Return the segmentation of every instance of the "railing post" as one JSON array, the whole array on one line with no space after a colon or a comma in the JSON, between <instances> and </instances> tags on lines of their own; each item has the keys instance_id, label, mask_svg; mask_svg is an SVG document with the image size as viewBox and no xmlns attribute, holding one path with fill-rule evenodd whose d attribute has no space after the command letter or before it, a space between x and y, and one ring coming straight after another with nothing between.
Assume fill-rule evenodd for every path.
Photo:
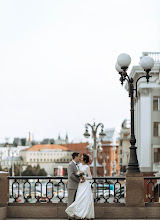
<instances>
[{"instance_id":1,"label":"railing post","mask_svg":"<svg viewBox=\"0 0 160 220\"><path fill-rule=\"evenodd\" d=\"M7 206L9 199L9 181L7 177L9 176L9 173L7 172L0 171L0 207L4 207Z\"/></svg>"},{"instance_id":2,"label":"railing post","mask_svg":"<svg viewBox=\"0 0 160 220\"><path fill-rule=\"evenodd\" d=\"M131 207L143 207L145 206L144 199L144 177L142 173L127 173L126 176L126 206Z\"/></svg>"}]
</instances>

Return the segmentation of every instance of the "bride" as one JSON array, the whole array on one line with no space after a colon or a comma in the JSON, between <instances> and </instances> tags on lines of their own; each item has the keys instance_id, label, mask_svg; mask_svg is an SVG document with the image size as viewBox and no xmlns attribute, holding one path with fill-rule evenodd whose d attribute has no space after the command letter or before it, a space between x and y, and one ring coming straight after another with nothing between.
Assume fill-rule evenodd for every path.
<instances>
[{"instance_id":1,"label":"bride","mask_svg":"<svg viewBox=\"0 0 160 220\"><path fill-rule=\"evenodd\" d=\"M94 212L94 205L92 192L91 187L89 181L90 180L92 179L92 174L91 176L90 168L87 164L89 163L89 156L85 154L83 154L81 158L81 162L82 162L79 166L79 171L84 174L85 182L81 183L81 182L79 183L77 191L75 201L64 211L71 217L72 217L84 219L90 219L95 217Z\"/></svg>"}]
</instances>

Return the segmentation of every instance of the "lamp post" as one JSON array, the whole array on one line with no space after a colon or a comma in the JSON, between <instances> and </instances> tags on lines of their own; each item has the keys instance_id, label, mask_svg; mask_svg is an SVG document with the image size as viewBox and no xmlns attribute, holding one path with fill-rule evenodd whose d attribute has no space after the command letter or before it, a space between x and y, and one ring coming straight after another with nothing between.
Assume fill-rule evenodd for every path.
<instances>
[{"instance_id":1,"label":"lamp post","mask_svg":"<svg viewBox=\"0 0 160 220\"><path fill-rule=\"evenodd\" d=\"M112 170L112 176L115 176L116 174L116 169L115 156L116 145L113 145L113 161L112 168L113 172Z\"/></svg>"},{"instance_id":2,"label":"lamp post","mask_svg":"<svg viewBox=\"0 0 160 220\"><path fill-rule=\"evenodd\" d=\"M86 124L85 125L86 130L84 134L85 137L88 138L90 137L90 135L88 131L88 127L90 127L92 132L92 135L94 142L93 146L91 146L89 145L88 149L93 152L94 169L93 170L93 177L96 177L97 175L97 169L96 165L97 157L97 150L99 149L100 152L104 151L103 150L101 146L101 144L96 144L96 137L98 128L101 126L101 132L99 134L100 138L102 138L106 135L105 134L103 131L104 125L101 123L100 122L97 126L95 123L95 121L93 125L92 125L88 123ZM93 193L94 201L96 201L96 183L94 183Z\"/></svg>"},{"instance_id":3,"label":"lamp post","mask_svg":"<svg viewBox=\"0 0 160 220\"><path fill-rule=\"evenodd\" d=\"M98 127L102 126L101 127L101 132L99 134L100 138L103 138L105 135L104 131L103 133L104 125L101 123L100 122L97 126L95 123L95 121L93 125L92 125L88 123L86 124L85 125L86 130L84 134L85 137L88 138L90 137L90 135L88 131L88 127L90 127L92 131L92 135L94 142L93 147L94 148L90 147L90 150L94 151L93 152L94 167L93 172L93 176L96 177L97 173L96 164L97 154L97 150L99 146L99 149L102 153L102 149L103 150L101 146L97 145L96 144L96 138Z\"/></svg>"},{"instance_id":4,"label":"lamp post","mask_svg":"<svg viewBox=\"0 0 160 220\"><path fill-rule=\"evenodd\" d=\"M130 156L127 171L127 173L138 173L140 172L139 167L137 156L137 152L136 151L137 147L135 146L136 140L134 130L134 90L137 98L137 84L140 79L145 77L147 79L147 83L149 82L149 78L151 77L149 74L154 65L154 61L151 57L147 56L145 56L141 59L140 64L143 69L144 69L145 75L142 76L137 79L135 83L136 85L135 89L134 86L134 82L133 78L128 76L127 72L126 72L131 62L131 57L127 54L123 53L118 56L116 65L115 66L116 69L119 73L121 77L120 78L120 79L122 86L125 80L128 82L129 94L129 95L131 102L131 110L130 108L131 114L131 133L130 144L131 142L130 151Z\"/></svg>"}]
</instances>

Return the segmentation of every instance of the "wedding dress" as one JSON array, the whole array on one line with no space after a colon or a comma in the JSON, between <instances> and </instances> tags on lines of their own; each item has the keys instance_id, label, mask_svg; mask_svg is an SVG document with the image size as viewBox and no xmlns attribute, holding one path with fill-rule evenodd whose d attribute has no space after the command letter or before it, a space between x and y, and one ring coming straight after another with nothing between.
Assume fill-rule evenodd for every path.
<instances>
[{"instance_id":1,"label":"wedding dress","mask_svg":"<svg viewBox=\"0 0 160 220\"><path fill-rule=\"evenodd\" d=\"M78 186L75 201L64 211L71 217L85 218L90 219L95 217L94 212L94 207L93 196L90 183L89 180L93 179L90 171L90 167L87 165L81 165L83 164L79 165L79 170L84 172L84 177L86 181L83 183L80 182Z\"/></svg>"}]
</instances>

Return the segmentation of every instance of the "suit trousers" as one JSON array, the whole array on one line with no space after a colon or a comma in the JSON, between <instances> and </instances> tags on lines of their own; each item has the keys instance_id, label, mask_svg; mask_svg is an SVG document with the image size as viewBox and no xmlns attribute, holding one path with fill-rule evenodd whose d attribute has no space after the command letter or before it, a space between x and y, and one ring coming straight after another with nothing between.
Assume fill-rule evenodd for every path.
<instances>
[{"instance_id":1,"label":"suit trousers","mask_svg":"<svg viewBox=\"0 0 160 220\"><path fill-rule=\"evenodd\" d=\"M67 207L71 205L75 200L77 189L67 189L68 191L68 200Z\"/></svg>"}]
</instances>

